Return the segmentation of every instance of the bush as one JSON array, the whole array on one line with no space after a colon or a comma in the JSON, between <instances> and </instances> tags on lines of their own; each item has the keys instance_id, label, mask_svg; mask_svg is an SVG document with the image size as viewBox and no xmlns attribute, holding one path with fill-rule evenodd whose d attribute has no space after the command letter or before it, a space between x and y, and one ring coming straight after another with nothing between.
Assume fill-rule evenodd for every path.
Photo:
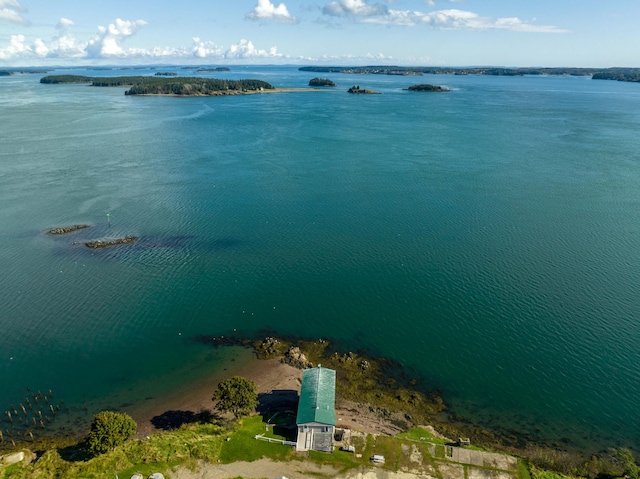
<instances>
[{"instance_id":1,"label":"bush","mask_svg":"<svg viewBox=\"0 0 640 479\"><path fill-rule=\"evenodd\" d=\"M251 413L257 405L257 390L254 382L243 377L235 376L218 384L218 388L215 392L212 400L218 401L217 408L224 412L232 412L237 419L243 415L247 415Z\"/></svg>"},{"instance_id":2,"label":"bush","mask_svg":"<svg viewBox=\"0 0 640 479\"><path fill-rule=\"evenodd\" d=\"M111 411L104 411L96 414L91 425L87 440L88 449L95 454L102 454L111 451L132 437L136 431L137 425L133 419L126 413L119 413Z\"/></svg>"}]
</instances>

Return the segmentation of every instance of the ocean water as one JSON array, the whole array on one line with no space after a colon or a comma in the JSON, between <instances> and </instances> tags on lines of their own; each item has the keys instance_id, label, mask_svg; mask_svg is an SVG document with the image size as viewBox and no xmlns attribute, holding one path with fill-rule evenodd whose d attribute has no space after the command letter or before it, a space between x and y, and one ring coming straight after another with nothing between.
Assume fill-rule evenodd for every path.
<instances>
[{"instance_id":1,"label":"ocean water","mask_svg":"<svg viewBox=\"0 0 640 479\"><path fill-rule=\"evenodd\" d=\"M236 353L215 350L194 340L199 335L253 334L267 328L277 333L338 340L342 346L392 358L420 374L428 386L440 388L454 411L485 424L506 427L583 447L640 446L640 85L573 77L387 76L329 74L339 86L334 90L209 98L127 97L121 88L94 88L83 85L41 85L37 74L0 77L0 410L22 401L32 390L48 391L85 418L101 408L134 406L226 366ZM206 73L215 77L264 79L277 87L304 87L313 75L290 67L238 67L227 73ZM137 244L93 251L73 242L128 235L140 236ZM402 90L414 83L435 83L453 89L447 94L421 94ZM90 228L61 238L44 235L47 228L87 223ZM154 74L146 70L55 71L91 75ZM347 95L350 85L377 90L382 95Z\"/></svg>"}]
</instances>

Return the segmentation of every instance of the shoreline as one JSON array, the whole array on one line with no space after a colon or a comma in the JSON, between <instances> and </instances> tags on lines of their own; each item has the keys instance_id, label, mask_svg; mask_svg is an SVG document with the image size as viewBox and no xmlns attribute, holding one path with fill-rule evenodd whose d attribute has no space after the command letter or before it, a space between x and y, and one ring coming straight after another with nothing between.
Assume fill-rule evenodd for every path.
<instances>
[{"instance_id":1,"label":"shoreline","mask_svg":"<svg viewBox=\"0 0 640 479\"><path fill-rule=\"evenodd\" d=\"M393 380L394 370L389 360L358 355L352 352L342 354L324 351L329 343L325 340L290 342L267 336L263 341L221 337L204 337L200 339L226 351L225 359L208 369L202 368L198 374L181 377L183 381L171 385L165 382L155 396L117 410L128 413L138 424L134 440L164 441L157 434L178 429L183 426L227 428L231 431L234 427L229 414L219 414L212 399L219 382L234 376L241 376L254 381L258 394L258 404L255 413L264 424L277 413L296 413L303 369L321 364L343 375L343 384L336 389L336 429L343 429L349 437L372 438L374 446L378 439L384 443L401 433L421 428L450 446L461 443L463 437L475 449L494 457L502 455L521 459L532 467L564 474L583 477L586 471L606 471L615 466L615 449L593 455L585 455L586 451L561 447L533 441L515 445L500 431L483 430L470 421L463 425L449 415L419 410L430 406L420 399L421 392L409 390L398 384L387 388L379 379ZM172 476L181 479L194 479L198 477L223 478L237 477L237 470L245 477L261 477L261 468L274 464L278 470L284 468L293 475L291 463L263 459L258 469L253 462L243 462L241 456L229 463L209 462L200 458L196 463L181 463L172 469ZM68 439L62 444L49 443L43 448L61 450L61 447L76 447ZM399 399L408 393L411 397L408 403L389 402L389 397ZM382 363L385 367L381 377L376 372ZM619 454L632 454L629 449L618 449ZM374 371L354 376L354 371ZM354 477L339 475L336 469L332 477ZM408 473L407 479L421 477ZM315 467L313 460L304 466ZM353 396L352 385L358 393ZM443 479L461 479L456 476ZM478 433L488 435L484 439Z\"/></svg>"},{"instance_id":2,"label":"shoreline","mask_svg":"<svg viewBox=\"0 0 640 479\"><path fill-rule=\"evenodd\" d=\"M241 361L226 361L220 368L188 381L171 390L161 399L132 408L128 411L139 424L137 437L143 437L162 430L157 424L158 417L168 412L187 413L193 423L199 417L219 417L211 399L219 381L238 375L253 380L259 393L258 413L267 410L296 410L302 370L289 365L293 348L303 353L303 366L323 365L335 370L344 379L336 392L336 427L355 430L376 435L395 435L415 426L432 428L435 434L455 439L459 437L470 438L472 444L490 450L519 455L539 454L545 451L560 453L578 460L584 460L594 454L602 453L605 449L586 445L563 443L536 435L536 431L511 429L460 416L442 401L439 391L426 390L419 386L420 378L410 379L400 364L382 357L360 356L354 352L336 353L326 340L279 339L271 337L262 340L235 338L219 338L204 336L199 339L215 348L237 347L246 350ZM613 444L608 447L623 447Z\"/></svg>"},{"instance_id":3,"label":"shoreline","mask_svg":"<svg viewBox=\"0 0 640 479\"><path fill-rule=\"evenodd\" d=\"M336 392L336 427L378 435L393 436L414 427L431 427L435 435L452 438L468 437L474 446L510 454L525 455L552 452L564 454L582 460L605 449L558 442L536 435L535 431L509 429L471 417L462 417L443 402L440 391L431 391L420 386L420 377L411 378L401 364L382 357L364 356L351 352L341 353L323 339L312 341L300 339L267 337L261 340L229 336L199 336L191 339L216 352L200 354L188 367L178 369L169 375L149 376L125 396L115 395L109 398L110 407L100 408L128 413L137 422L136 440L191 423L224 420L211 400L219 382L234 376L241 376L254 381L259 397L258 413L269 411L296 411L301 381L302 370L289 364L304 368L320 364L336 370L340 380ZM43 442L81 440L88 428L88 421L85 428L43 435ZM618 443L608 447L625 447Z\"/></svg>"},{"instance_id":4,"label":"shoreline","mask_svg":"<svg viewBox=\"0 0 640 479\"><path fill-rule=\"evenodd\" d=\"M233 376L242 376L255 382L261 405L269 406L279 403L283 397L290 402L294 391L296 400L301 382L302 370L282 362L281 358L259 359L252 348L246 346L247 356L242 355L239 361L228 362L218 371L172 389L161 399L157 398L133 407L128 412L138 425L135 437L139 439L163 431L163 427L157 427L152 421L167 413L178 415L216 414L215 405L211 398L219 382ZM336 407L337 427L356 430L374 434L394 435L402 432L402 428L392 422L403 418L403 413L396 413L382 418L377 412L369 410L372 405L365 403L357 403L336 396Z\"/></svg>"}]
</instances>

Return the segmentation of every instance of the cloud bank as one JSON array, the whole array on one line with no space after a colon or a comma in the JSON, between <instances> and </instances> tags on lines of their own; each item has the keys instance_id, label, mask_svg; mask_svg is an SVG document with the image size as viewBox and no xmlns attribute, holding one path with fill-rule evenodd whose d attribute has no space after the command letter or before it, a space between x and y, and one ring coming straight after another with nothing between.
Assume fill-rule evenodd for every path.
<instances>
[{"instance_id":1,"label":"cloud bank","mask_svg":"<svg viewBox=\"0 0 640 479\"><path fill-rule=\"evenodd\" d=\"M27 61L51 59L95 60L126 59L134 61L151 60L168 61L192 58L214 60L231 60L276 59L284 56L274 47L263 49L257 48L250 40L242 39L226 48L209 41L194 37L191 45L182 47L155 47L150 49L126 47L126 42L148 24L143 20L133 21L118 19L106 26L99 26L97 33L87 42L78 41L72 33L74 23L71 19L61 18L54 28L60 33L46 42L40 38L28 43L24 34L11 35L8 46L0 48L0 61Z\"/></svg>"},{"instance_id":2,"label":"cloud bank","mask_svg":"<svg viewBox=\"0 0 640 479\"><path fill-rule=\"evenodd\" d=\"M424 25L436 29L456 29L477 30L498 29L522 32L543 33L563 33L567 31L553 26L537 25L523 21L516 17L498 18L483 17L473 12L456 9L444 9L427 13L413 10L395 10L382 3L370 3L364 0L337 0L327 3L321 10L323 15L339 18L343 18L362 23L378 24L394 26L411 26ZM434 5L434 2L427 1L427 5Z\"/></svg>"}]
</instances>

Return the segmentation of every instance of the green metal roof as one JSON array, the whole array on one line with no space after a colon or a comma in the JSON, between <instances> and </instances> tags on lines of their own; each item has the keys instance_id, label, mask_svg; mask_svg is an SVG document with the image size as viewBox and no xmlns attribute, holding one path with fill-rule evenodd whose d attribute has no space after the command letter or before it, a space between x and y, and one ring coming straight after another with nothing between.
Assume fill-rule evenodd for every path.
<instances>
[{"instance_id":1,"label":"green metal roof","mask_svg":"<svg viewBox=\"0 0 640 479\"><path fill-rule=\"evenodd\" d=\"M335 407L335 394L336 372L326 368L319 367L304 370L302 376L302 381L296 423L301 424L313 422L335 426L336 422Z\"/></svg>"}]
</instances>

